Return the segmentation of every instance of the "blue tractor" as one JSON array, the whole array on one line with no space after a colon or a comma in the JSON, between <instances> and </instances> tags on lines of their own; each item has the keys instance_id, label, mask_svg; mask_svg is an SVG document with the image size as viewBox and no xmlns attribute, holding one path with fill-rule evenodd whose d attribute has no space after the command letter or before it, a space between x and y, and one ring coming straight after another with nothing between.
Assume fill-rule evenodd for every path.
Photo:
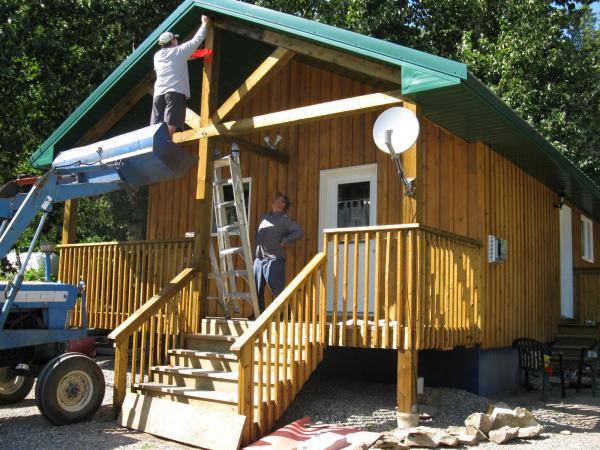
<instances>
[{"instance_id":1,"label":"blue tractor","mask_svg":"<svg viewBox=\"0 0 600 450\"><path fill-rule=\"evenodd\" d=\"M80 353L67 353L67 342L87 336L85 305L85 287L83 281L77 286L56 282L24 282L25 270L32 253L38 242L44 224L55 204L66 200L100 195L123 189L135 189L141 186L181 177L197 160L171 142L166 123L148 127L87 146L65 151L59 154L48 172L35 181L28 193L20 193L16 181L0 187L0 260L5 257L29 225L39 216L39 221L25 258L18 272L12 281L0 283L0 406L18 402L29 394L37 377L35 393L36 402L42 414L51 422L60 425L87 420L97 411L103 401L105 386L102 371L92 359ZM77 301L81 302L83 327L71 328L71 316Z\"/></svg>"}]
</instances>

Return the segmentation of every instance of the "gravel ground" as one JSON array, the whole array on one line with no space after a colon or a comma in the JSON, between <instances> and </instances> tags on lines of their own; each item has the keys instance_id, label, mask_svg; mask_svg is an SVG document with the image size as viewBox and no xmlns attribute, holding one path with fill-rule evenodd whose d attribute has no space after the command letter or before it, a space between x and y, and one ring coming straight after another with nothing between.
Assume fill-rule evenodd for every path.
<instances>
[{"instance_id":1,"label":"gravel ground","mask_svg":"<svg viewBox=\"0 0 600 450\"><path fill-rule=\"evenodd\" d=\"M435 418L422 424L429 427L442 429L452 425L461 426L468 415L478 411L484 411L492 401L504 401L512 407L523 406L529 409L545 427L546 431L538 440L516 441L508 445L510 449L529 448L533 446L540 448L565 449L600 449L600 397L592 398L589 389L584 389L581 394L575 394L574 390L567 390L567 398L561 401L556 388L551 394L550 401L545 404L539 401L539 392L493 399L489 399L458 390L441 389L439 413ZM186 448L175 443L162 440L147 434L118 427L112 418L111 410L113 379L112 361L108 358L98 358L106 379L106 393L102 408L91 422L62 427L52 426L39 413L31 393L25 401L15 405L0 408L0 449L108 449L127 448L150 449L173 449ZM393 440L396 431L395 400L395 385L322 378L313 376L278 423L283 425L299 418L309 416L315 421L333 424L345 424L371 431L383 432L388 440ZM484 443L479 448L497 447L491 443Z\"/></svg>"}]
</instances>

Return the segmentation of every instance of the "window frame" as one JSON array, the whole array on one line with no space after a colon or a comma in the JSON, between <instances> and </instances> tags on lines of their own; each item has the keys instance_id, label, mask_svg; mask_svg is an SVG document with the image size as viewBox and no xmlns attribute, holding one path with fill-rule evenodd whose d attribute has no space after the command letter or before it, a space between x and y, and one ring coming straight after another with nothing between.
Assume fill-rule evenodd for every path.
<instances>
[{"instance_id":1,"label":"window frame","mask_svg":"<svg viewBox=\"0 0 600 450\"><path fill-rule=\"evenodd\" d=\"M593 220L583 215L581 215L581 222L582 226L581 231L582 236L581 239L581 256L583 260L590 263L594 263L594 225Z\"/></svg>"}]
</instances>

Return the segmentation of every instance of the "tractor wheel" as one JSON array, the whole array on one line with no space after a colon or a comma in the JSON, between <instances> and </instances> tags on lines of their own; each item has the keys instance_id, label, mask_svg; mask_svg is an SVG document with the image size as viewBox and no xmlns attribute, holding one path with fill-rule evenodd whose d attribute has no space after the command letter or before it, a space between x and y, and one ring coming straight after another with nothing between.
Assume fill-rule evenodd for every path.
<instances>
[{"instance_id":1,"label":"tractor wheel","mask_svg":"<svg viewBox=\"0 0 600 450\"><path fill-rule=\"evenodd\" d=\"M55 358L47 364L40 374L36 388L36 402L43 416L56 425L64 425L84 421L92 417L98 410L104 397L105 389L104 377L100 368L93 360L83 354L75 353L66 353Z\"/></svg>"},{"instance_id":2,"label":"tractor wheel","mask_svg":"<svg viewBox=\"0 0 600 450\"><path fill-rule=\"evenodd\" d=\"M16 403L21 401L28 395L31 390L35 380L35 377L30 376L18 375L13 374L8 369L2 368L0 371L0 405L6 405Z\"/></svg>"}]
</instances>

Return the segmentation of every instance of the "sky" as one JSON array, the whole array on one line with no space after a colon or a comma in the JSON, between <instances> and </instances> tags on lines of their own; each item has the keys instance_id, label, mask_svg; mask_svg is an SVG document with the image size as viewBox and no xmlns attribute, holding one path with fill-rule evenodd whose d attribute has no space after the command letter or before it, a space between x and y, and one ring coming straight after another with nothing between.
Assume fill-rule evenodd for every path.
<instances>
[{"instance_id":1,"label":"sky","mask_svg":"<svg viewBox=\"0 0 600 450\"><path fill-rule=\"evenodd\" d=\"M596 15L596 23L597 25L600 24L600 2L596 2L592 4L592 8Z\"/></svg>"}]
</instances>

